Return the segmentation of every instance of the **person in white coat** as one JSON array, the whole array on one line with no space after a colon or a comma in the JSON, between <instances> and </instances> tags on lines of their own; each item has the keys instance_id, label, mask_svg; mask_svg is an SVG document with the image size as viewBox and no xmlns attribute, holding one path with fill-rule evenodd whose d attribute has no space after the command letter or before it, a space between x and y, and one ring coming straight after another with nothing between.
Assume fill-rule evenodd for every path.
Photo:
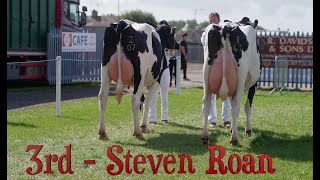
<instances>
[{"instance_id":1,"label":"person in white coat","mask_svg":"<svg viewBox=\"0 0 320 180\"><path fill-rule=\"evenodd\" d=\"M222 113L221 117L224 122L224 126L229 129L231 125L230 121L230 117L231 107L230 100L228 97L226 100L222 102ZM217 116L216 97L216 94L213 94L212 92L211 101L211 106L210 113L208 118L210 127L214 127L216 126ZM217 26L220 22L220 17L218 13L216 12L214 12L209 14L209 24L217 24ZM205 33L207 31L203 32L201 39L201 43L204 45L206 40Z\"/></svg>"},{"instance_id":2,"label":"person in white coat","mask_svg":"<svg viewBox=\"0 0 320 180\"><path fill-rule=\"evenodd\" d=\"M157 108L158 96L160 90L161 104L161 121L167 123L169 119L168 106L168 95L170 80L169 63L169 59L173 56L174 56L175 51L170 52L165 50L164 53L167 63L168 68L167 68L164 70L160 80L160 85L157 90L157 91L152 98L148 117L149 123L156 123L157 117ZM162 21L158 24L165 24L169 26L169 25L166 21Z\"/></svg>"}]
</instances>

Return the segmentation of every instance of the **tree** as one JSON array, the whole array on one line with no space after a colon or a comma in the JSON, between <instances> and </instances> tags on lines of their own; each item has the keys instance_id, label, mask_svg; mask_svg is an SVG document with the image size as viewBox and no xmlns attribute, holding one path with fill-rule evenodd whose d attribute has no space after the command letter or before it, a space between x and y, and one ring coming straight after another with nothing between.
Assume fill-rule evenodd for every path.
<instances>
[{"instance_id":1,"label":"tree","mask_svg":"<svg viewBox=\"0 0 320 180\"><path fill-rule=\"evenodd\" d=\"M199 24L200 28L200 29L204 30L209 24L209 22L207 21L205 21Z\"/></svg>"},{"instance_id":2,"label":"tree","mask_svg":"<svg viewBox=\"0 0 320 180\"><path fill-rule=\"evenodd\" d=\"M189 20L185 21L187 22L187 30L194 30L195 29L197 25L197 21L195 20Z\"/></svg>"},{"instance_id":3,"label":"tree","mask_svg":"<svg viewBox=\"0 0 320 180\"><path fill-rule=\"evenodd\" d=\"M176 27L176 32L181 32L184 27L185 27L186 23L185 21L181 20L177 21L173 20L172 21L168 21L169 25L172 27Z\"/></svg>"},{"instance_id":4,"label":"tree","mask_svg":"<svg viewBox=\"0 0 320 180\"><path fill-rule=\"evenodd\" d=\"M152 26L156 27L157 23L153 14L148 12L144 12L140 10L133 10L131 11L127 11L121 14L121 17L120 15L119 20L122 19L126 19L139 23L146 23Z\"/></svg>"}]
</instances>

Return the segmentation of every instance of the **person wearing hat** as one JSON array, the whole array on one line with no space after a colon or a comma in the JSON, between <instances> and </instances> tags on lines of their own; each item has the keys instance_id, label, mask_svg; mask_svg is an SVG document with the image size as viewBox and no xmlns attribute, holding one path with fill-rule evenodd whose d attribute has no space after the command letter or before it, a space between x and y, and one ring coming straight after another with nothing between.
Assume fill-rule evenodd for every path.
<instances>
[{"instance_id":1,"label":"person wearing hat","mask_svg":"<svg viewBox=\"0 0 320 180\"><path fill-rule=\"evenodd\" d=\"M185 33L182 35L182 39L180 43L181 57L181 67L183 71L183 79L187 81L191 80L188 78L187 77L187 54L188 50L186 42L186 39L188 35L189 34Z\"/></svg>"}]
</instances>

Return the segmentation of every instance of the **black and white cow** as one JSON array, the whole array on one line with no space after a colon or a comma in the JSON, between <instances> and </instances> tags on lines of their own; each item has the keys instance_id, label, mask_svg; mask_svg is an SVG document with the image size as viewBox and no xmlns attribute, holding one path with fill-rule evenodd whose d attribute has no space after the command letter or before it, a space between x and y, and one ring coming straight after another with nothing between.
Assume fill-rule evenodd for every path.
<instances>
[{"instance_id":1,"label":"black and white cow","mask_svg":"<svg viewBox=\"0 0 320 180\"><path fill-rule=\"evenodd\" d=\"M256 90L256 83L260 76L260 55L257 48L256 36L256 32L255 28L258 22L257 20L253 23L249 23L248 19L244 18L241 22L233 23L230 21L224 21L221 26L212 24L205 29L206 37L204 48L204 54L205 62L203 68L204 86L203 107L202 105L203 115L203 125L202 144L209 144L207 123L208 125L208 117L210 110L210 101L211 93L217 94L217 96L224 100L228 97L230 97L232 109L232 123L231 132L232 134L230 143L234 145L240 145L239 140L238 127L238 121L242 96L246 90L249 92L245 106L246 118L246 131L247 135L251 135L252 131L251 122L251 112L253 97Z\"/></svg>"},{"instance_id":2,"label":"black and white cow","mask_svg":"<svg viewBox=\"0 0 320 180\"><path fill-rule=\"evenodd\" d=\"M105 29L104 44L104 52L101 67L101 86L99 94L100 124L99 132L100 136L100 139L107 139L104 122L104 115L106 108L111 80L117 82L116 90L118 103L120 104L124 87L133 85L132 105L132 109L134 120L134 135L138 138L143 138L142 132L147 134L148 130L147 126L148 122L147 116L150 104L151 98L159 86L164 65L163 62L163 48L174 49L175 41L173 37L173 30L168 26L162 26L157 30L162 33L157 33L155 28L145 23L136 23L129 20L121 20L117 23L114 23ZM144 85L148 90L148 94L145 101L145 108L143 112L143 120L141 126L139 126L139 113L140 101Z\"/></svg>"},{"instance_id":3,"label":"black and white cow","mask_svg":"<svg viewBox=\"0 0 320 180\"><path fill-rule=\"evenodd\" d=\"M151 101L149 115L148 117L149 123L156 123L157 117L157 110L158 94L160 91L161 103L161 121L167 123L169 119L169 114L168 109L169 103L168 98L168 94L170 82L169 61L170 58L175 55L175 51L165 48L167 46L164 44L162 44L163 50L163 71L161 75L160 87L158 88ZM175 29L174 27L172 28L173 32L169 36L165 36L166 32L166 28L162 28L162 26L166 27L170 27L170 26L167 21L163 20L164 21L160 21L158 27L157 26L157 31L160 35L161 41L161 43L165 43L166 41L170 41L170 40L166 38L174 39ZM175 47L177 46L177 42L175 40ZM162 39L165 38L167 39Z\"/></svg>"}]
</instances>

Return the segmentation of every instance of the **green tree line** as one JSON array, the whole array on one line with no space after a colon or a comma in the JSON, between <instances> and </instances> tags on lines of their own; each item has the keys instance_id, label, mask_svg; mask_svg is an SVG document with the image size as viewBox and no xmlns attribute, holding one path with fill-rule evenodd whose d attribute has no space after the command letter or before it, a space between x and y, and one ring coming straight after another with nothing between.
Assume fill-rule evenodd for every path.
<instances>
[{"instance_id":1,"label":"green tree line","mask_svg":"<svg viewBox=\"0 0 320 180\"><path fill-rule=\"evenodd\" d=\"M123 19L127 19L131 20L135 22L142 23L147 23L153 26L155 26L162 20L157 21L152 13L148 12L145 12L141 10L130 10L132 11L127 11L121 14L118 20ZM199 23L195 20L185 20L187 21L181 20L172 20L167 22L173 27L176 27L176 30L177 32L186 31L193 29L203 29L208 26L208 22L206 21Z\"/></svg>"}]
</instances>

